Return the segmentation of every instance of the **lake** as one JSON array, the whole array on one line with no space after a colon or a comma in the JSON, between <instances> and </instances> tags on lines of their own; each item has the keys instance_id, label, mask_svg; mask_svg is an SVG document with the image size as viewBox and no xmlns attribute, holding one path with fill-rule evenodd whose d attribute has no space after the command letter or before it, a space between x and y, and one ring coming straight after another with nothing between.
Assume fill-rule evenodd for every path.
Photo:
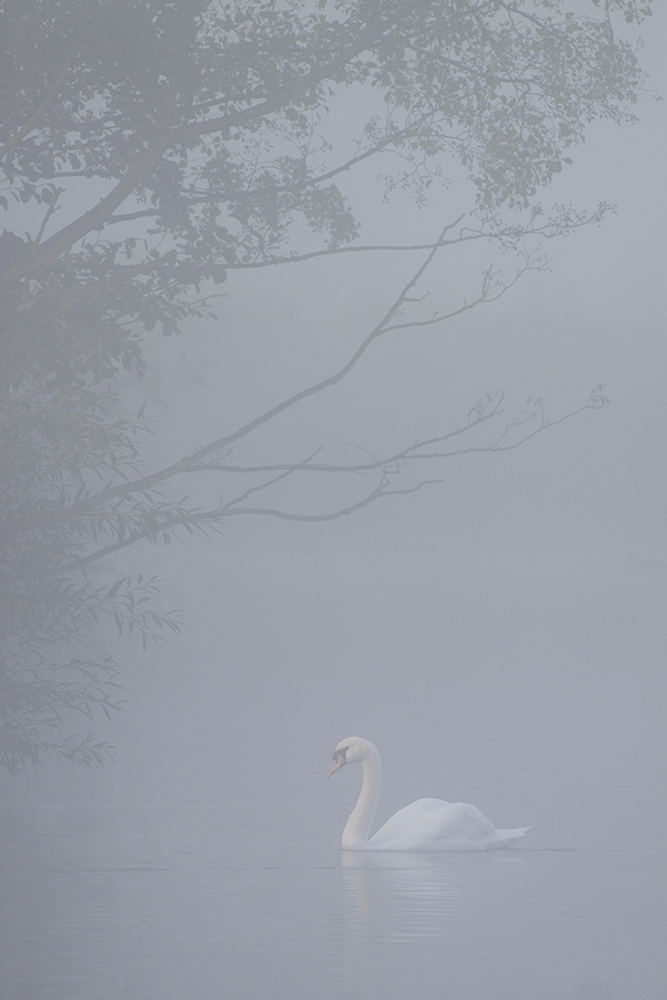
<instances>
[{"instance_id":1,"label":"lake","mask_svg":"<svg viewBox=\"0 0 667 1000\"><path fill-rule=\"evenodd\" d=\"M215 550L182 550L181 579L201 580L189 603L189 626L181 638L128 662L125 683L130 711L93 730L117 745L115 760L100 772L51 765L14 779L0 775L0 997L4 1000L455 1000L664 1000L667 995L667 843L665 685L667 557L622 551L496 551L466 546L430 550L252 549L227 545L222 562ZM336 743L353 734L373 740L382 755L384 774L376 828L396 810L423 795L472 802L499 827L534 826L523 840L500 852L427 854L340 852L340 834L358 793L361 774L352 764L326 779Z\"/></svg>"},{"instance_id":2,"label":"lake","mask_svg":"<svg viewBox=\"0 0 667 1000\"><path fill-rule=\"evenodd\" d=\"M481 853L414 854L342 852L315 842L313 822L285 810L13 805L0 813L2 853L1 990L3 1000L178 1000L322 998L328 1000L391 1000L416 996L476 1000L664 1000L667 979L667 855L663 843L650 850L532 849L529 834L521 846Z\"/></svg>"}]
</instances>

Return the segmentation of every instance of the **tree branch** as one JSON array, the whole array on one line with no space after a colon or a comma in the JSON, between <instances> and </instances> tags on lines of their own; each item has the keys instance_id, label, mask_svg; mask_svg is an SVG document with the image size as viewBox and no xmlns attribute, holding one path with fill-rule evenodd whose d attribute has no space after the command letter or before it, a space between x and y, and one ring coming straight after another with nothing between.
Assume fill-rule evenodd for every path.
<instances>
[{"instance_id":1,"label":"tree branch","mask_svg":"<svg viewBox=\"0 0 667 1000\"><path fill-rule=\"evenodd\" d=\"M190 515L176 518L166 522L157 529L146 529L134 532L125 538L77 560L54 570L48 575L59 576L82 570L87 566L105 557L160 533L173 533L178 526L191 527L212 527L224 518L236 515L255 515L270 516L291 521L314 522L334 520L353 513L384 496L415 493L425 485L438 484L443 480L425 480L414 486L390 490L386 488L389 482L388 477L383 476L380 483L365 498L331 512L317 515L302 515L270 508L249 508L226 505L207 511L194 512ZM286 478L284 474L256 488L267 488L279 479ZM229 504L237 503L242 498L237 498ZM297 471L297 465L290 472Z\"/></svg>"},{"instance_id":2,"label":"tree branch","mask_svg":"<svg viewBox=\"0 0 667 1000\"><path fill-rule=\"evenodd\" d=\"M199 449L192 454L159 471L128 483L105 490L75 508L71 508L67 516L84 512L100 503L112 498L148 489L195 465L200 459L226 448L310 396L317 394L338 383L353 369L375 340L387 331L387 324L400 308L409 292L433 260L447 231L460 220L444 227L428 256L402 290L379 322L363 340L344 365L334 374L296 393L231 433ZM467 309L472 308L472 304L464 306L450 315L454 316Z\"/></svg>"},{"instance_id":3,"label":"tree branch","mask_svg":"<svg viewBox=\"0 0 667 1000\"><path fill-rule=\"evenodd\" d=\"M390 476L399 474L404 466L420 460L430 461L477 453L499 453L516 449L547 429L555 427L589 409L601 409L609 403L602 393L603 386L598 385L591 393L585 404L555 420L546 420L542 401L530 399L533 411L519 414L508 422L492 443L447 451L424 452L419 450L444 441L480 426L501 412L502 393L479 403L471 412L479 414L464 427L440 436L418 442L394 455L368 463L349 466L311 465L312 459L323 449L319 448L301 462L283 465L221 470L252 473L274 471L278 474L246 490L233 499L210 510L167 512L163 521L131 531L113 543L63 566L54 569L46 576L59 576L83 569L89 565L145 539L156 540L159 535L170 536L181 526L190 531L196 527L203 531L229 517L239 515L275 517L279 519L313 523L334 520L352 513L385 496L409 494L420 490L423 486L443 483L443 478L423 480L413 486L389 489ZM243 507L239 505L250 496L267 489L297 472L306 471L349 473L357 474L378 471L382 474L379 483L361 499L326 513L307 515L266 507ZM537 412L540 416L538 426L515 441L503 443L512 430L522 426L535 417Z\"/></svg>"},{"instance_id":4,"label":"tree branch","mask_svg":"<svg viewBox=\"0 0 667 1000\"><path fill-rule=\"evenodd\" d=\"M408 299L409 293L423 275L437 253L448 230L458 223L460 219L444 227L438 239L424 261L405 285L379 322L362 341L356 350L336 373L296 393L231 433L199 449L192 454L156 472L132 481L108 488L59 512L54 519L61 520L79 516L93 510L101 504L117 497L126 497L137 492L146 492L176 475L186 472L196 471L202 459L225 449L304 400L323 391L344 379L356 365L376 339L388 332L413 326L429 326L455 317L490 299L489 290L494 287L492 281L493 273L490 269L485 274L481 293L476 299L447 314L439 315L431 320L389 325L392 319ZM492 298L497 298L516 282L528 266L518 271L511 283L501 288ZM41 516L40 520L54 520L53 514Z\"/></svg>"}]
</instances>

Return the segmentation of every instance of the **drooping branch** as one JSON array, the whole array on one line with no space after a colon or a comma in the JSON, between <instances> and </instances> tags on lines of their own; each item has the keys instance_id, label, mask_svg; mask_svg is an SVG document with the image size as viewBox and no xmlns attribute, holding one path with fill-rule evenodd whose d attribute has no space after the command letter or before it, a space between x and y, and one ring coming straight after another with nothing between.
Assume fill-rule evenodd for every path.
<instances>
[{"instance_id":1,"label":"drooping branch","mask_svg":"<svg viewBox=\"0 0 667 1000\"><path fill-rule=\"evenodd\" d=\"M490 269L484 274L480 291L472 301L466 301L453 311L423 320L415 318L401 323L392 322L406 305L415 300L410 294L442 248L461 239L461 233L449 240L446 234L462 222L460 217L444 227L436 241L429 245L429 252L378 322L343 365L334 374L291 396L246 424L165 468L141 477L110 485L93 495L88 495L82 490L74 501L33 516L24 526L68 522L97 517L111 503L142 495L148 498L158 486L179 475L213 471L246 474L272 474L272 478L251 487L213 512L179 509L180 505L164 504L163 512L147 523L122 528L122 536L108 546L54 569L56 573L90 564L143 538L156 539L159 534L187 524L201 526L238 512L243 501L253 494L266 490L282 479L298 472L311 473L365 474L379 470L384 477L412 462L447 458L466 453L507 450L521 443L502 444L503 439L516 422L511 422L493 444L450 450L425 451L481 426L499 414L503 398L496 396L471 411L466 425L448 433L420 441L403 450L370 462L335 464L313 461L317 452L298 463L277 463L253 467L210 461L210 456L223 453L234 443L244 438L288 409L338 383L350 373L374 341L384 334L392 331L441 323L498 297L511 288L525 271L543 265L542 259L528 256L511 280L504 282ZM125 524L129 513L120 510L109 512L109 530L116 519L118 524ZM356 504L320 516L325 519L331 519L358 508ZM376 488L360 504L365 505L386 492L384 488L379 494ZM297 520L300 515L283 511L283 516ZM528 436L533 436L547 425L543 423ZM561 419L567 419L582 410L577 410ZM590 400L583 409L593 406Z\"/></svg>"},{"instance_id":2,"label":"drooping branch","mask_svg":"<svg viewBox=\"0 0 667 1000\"><path fill-rule=\"evenodd\" d=\"M333 374L294 394L234 431L198 449L193 453L158 471L130 482L108 488L82 502L68 511L67 516L83 513L101 503L119 496L126 496L135 492L148 490L197 464L202 459L209 455L222 451L309 397L320 393L343 380L353 369L375 341L387 330L389 323L406 301L410 292L432 262L447 231L456 223L445 226L430 252L373 329L368 333L345 363ZM484 297L479 296L475 301L467 303L441 318L453 318L481 303Z\"/></svg>"},{"instance_id":3,"label":"drooping branch","mask_svg":"<svg viewBox=\"0 0 667 1000\"><path fill-rule=\"evenodd\" d=\"M588 410L597 410L606 406L608 402L602 394L603 386L597 386L584 404L555 419L547 419L542 400L528 399L531 410L523 411L508 420L491 442L444 450L426 450L483 426L503 412L501 393L491 395L475 405L463 427L428 439L419 440L401 451L367 462L346 464L313 463L312 459L321 451L321 446L300 462L260 466L228 466L206 465L195 471L215 471L237 474L273 473L269 477L244 490L229 500L209 510L194 509L184 510L181 504L171 510L167 504L162 515L153 519L151 525L120 532L122 537L112 543L53 569L50 575L57 576L84 569L104 558L144 540L156 543L161 535L166 541L181 527L188 531L213 529L228 517L241 515L274 517L279 519L312 523L334 520L353 513L384 497L414 493L426 486L440 484L444 479L422 479L411 486L391 487L392 482L408 467L423 461L432 462L470 454L501 453L517 449L548 429L554 428ZM277 483L299 473L330 473L366 476L374 472L379 474L378 482L358 500L318 514L307 514L271 507L251 507L242 505L248 498L271 489ZM512 433L536 420L537 424L511 440ZM124 523L122 513L118 523Z\"/></svg>"}]
</instances>

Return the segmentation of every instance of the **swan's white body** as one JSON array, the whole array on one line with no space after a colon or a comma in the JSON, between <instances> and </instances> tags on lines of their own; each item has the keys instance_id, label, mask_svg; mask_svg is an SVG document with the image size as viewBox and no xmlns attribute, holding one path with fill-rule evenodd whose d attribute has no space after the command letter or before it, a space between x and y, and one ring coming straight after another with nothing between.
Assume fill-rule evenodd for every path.
<instances>
[{"instance_id":1,"label":"swan's white body","mask_svg":"<svg viewBox=\"0 0 667 1000\"><path fill-rule=\"evenodd\" d=\"M361 762L363 770L362 788L358 799L345 827L342 838L342 848L349 850L406 851L480 850L504 846L523 836L530 827L499 831L475 806L465 803L450 803L439 799L427 798L420 799L398 811L369 839L369 833L376 814L381 782L381 763L378 751L370 741L352 737L340 742L333 755L335 763L329 775L347 763Z\"/></svg>"}]
</instances>

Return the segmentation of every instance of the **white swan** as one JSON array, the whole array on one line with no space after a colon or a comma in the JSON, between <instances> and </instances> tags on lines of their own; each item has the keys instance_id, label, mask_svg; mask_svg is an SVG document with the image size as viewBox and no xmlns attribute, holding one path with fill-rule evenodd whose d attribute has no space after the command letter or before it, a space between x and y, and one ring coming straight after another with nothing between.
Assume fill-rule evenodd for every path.
<instances>
[{"instance_id":1,"label":"white swan","mask_svg":"<svg viewBox=\"0 0 667 1000\"><path fill-rule=\"evenodd\" d=\"M350 850L412 851L479 850L506 845L523 836L531 827L525 827L509 830L498 830L475 806L465 803L450 803L440 799L426 798L420 799L398 811L369 839L369 833L376 813L381 783L381 761L376 747L369 741L356 737L341 740L332 756L334 763L327 777L348 763L362 763L363 779L360 795L345 827L342 838L342 848Z\"/></svg>"}]
</instances>

